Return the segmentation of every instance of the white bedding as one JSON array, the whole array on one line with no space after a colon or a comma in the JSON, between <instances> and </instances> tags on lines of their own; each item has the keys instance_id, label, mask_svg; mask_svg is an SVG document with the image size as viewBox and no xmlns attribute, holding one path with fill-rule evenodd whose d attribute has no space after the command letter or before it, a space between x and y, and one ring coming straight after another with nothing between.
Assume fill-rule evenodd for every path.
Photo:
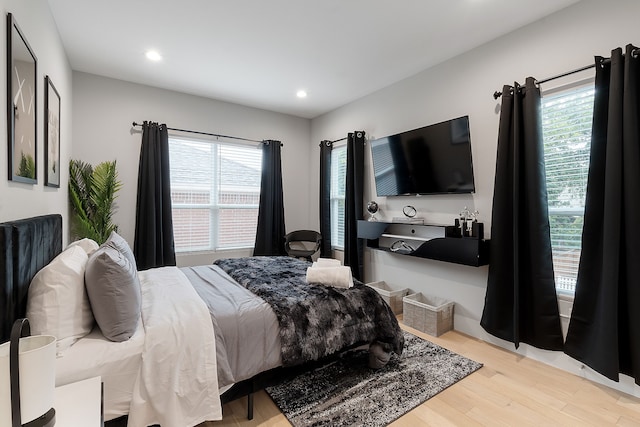
<instances>
[{"instance_id":1,"label":"white bedding","mask_svg":"<svg viewBox=\"0 0 640 427\"><path fill-rule=\"evenodd\" d=\"M141 367L136 380L129 416L128 427L138 427L159 424L165 427L177 427L194 426L204 421L222 419L222 412L218 388L214 331L207 307L197 294L184 274L177 267L164 267L139 272L142 295L142 318L145 335Z\"/></svg>"},{"instance_id":2,"label":"white bedding","mask_svg":"<svg viewBox=\"0 0 640 427\"><path fill-rule=\"evenodd\" d=\"M125 414L129 414L128 426L141 427L159 423L164 427L178 427L193 426L207 420L218 420L222 418L222 413L218 388L214 332L208 309L182 272L175 267L165 267L139 272L142 296L142 320L132 339L120 343L112 342L104 338L98 328L72 346L62 358L57 359L56 374L56 384L61 385L87 378L101 375L105 384L105 421Z\"/></svg>"},{"instance_id":3,"label":"white bedding","mask_svg":"<svg viewBox=\"0 0 640 427\"><path fill-rule=\"evenodd\" d=\"M133 393L136 377L140 368L144 338L144 330L140 321L136 332L131 339L123 342L113 342L105 338L97 327L88 335L79 340L65 352L64 356L56 359L56 387L96 376L101 376L104 386L104 413L106 421L128 414Z\"/></svg>"}]
</instances>

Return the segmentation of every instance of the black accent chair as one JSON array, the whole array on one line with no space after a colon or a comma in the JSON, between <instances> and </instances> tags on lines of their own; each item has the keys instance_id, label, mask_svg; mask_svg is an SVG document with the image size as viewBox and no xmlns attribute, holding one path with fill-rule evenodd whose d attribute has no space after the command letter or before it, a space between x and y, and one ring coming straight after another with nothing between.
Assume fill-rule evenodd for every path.
<instances>
[{"instance_id":1,"label":"black accent chair","mask_svg":"<svg viewBox=\"0 0 640 427\"><path fill-rule=\"evenodd\" d=\"M289 256L305 259L312 262L312 255L316 253L320 248L322 238L320 233L310 230L297 230L289 233L285 236L285 250Z\"/></svg>"}]
</instances>

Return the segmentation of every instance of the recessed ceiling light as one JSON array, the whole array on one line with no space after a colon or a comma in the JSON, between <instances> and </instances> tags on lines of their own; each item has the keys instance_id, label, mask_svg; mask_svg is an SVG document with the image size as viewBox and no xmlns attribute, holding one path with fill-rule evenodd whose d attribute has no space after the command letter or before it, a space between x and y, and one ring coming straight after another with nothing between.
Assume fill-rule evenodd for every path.
<instances>
[{"instance_id":1,"label":"recessed ceiling light","mask_svg":"<svg viewBox=\"0 0 640 427\"><path fill-rule=\"evenodd\" d=\"M146 52L146 58L152 61L159 61L163 58L162 57L157 51L153 50L150 50Z\"/></svg>"},{"instance_id":2,"label":"recessed ceiling light","mask_svg":"<svg viewBox=\"0 0 640 427\"><path fill-rule=\"evenodd\" d=\"M306 98L307 96L307 92L304 90L298 90L296 94L298 98Z\"/></svg>"}]
</instances>

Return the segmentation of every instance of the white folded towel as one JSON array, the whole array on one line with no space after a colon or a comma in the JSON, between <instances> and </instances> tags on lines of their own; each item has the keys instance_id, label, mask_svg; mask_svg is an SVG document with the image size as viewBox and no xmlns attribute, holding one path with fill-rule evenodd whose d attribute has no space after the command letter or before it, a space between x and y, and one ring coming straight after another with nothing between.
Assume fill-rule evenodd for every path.
<instances>
[{"instance_id":1,"label":"white folded towel","mask_svg":"<svg viewBox=\"0 0 640 427\"><path fill-rule=\"evenodd\" d=\"M339 288L349 288L353 286L353 281L350 267L346 266L332 266L328 267L308 267L306 275L306 283L316 283Z\"/></svg>"},{"instance_id":2,"label":"white folded towel","mask_svg":"<svg viewBox=\"0 0 640 427\"><path fill-rule=\"evenodd\" d=\"M329 267L340 266L342 265L340 260L329 258L318 258L317 261L313 262L313 267Z\"/></svg>"}]
</instances>

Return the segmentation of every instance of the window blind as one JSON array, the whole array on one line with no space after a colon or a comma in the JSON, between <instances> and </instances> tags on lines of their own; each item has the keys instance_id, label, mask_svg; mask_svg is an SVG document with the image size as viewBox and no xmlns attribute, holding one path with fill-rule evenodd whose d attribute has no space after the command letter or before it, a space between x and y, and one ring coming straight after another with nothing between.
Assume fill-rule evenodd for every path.
<instances>
[{"instance_id":1,"label":"window blind","mask_svg":"<svg viewBox=\"0 0 640 427\"><path fill-rule=\"evenodd\" d=\"M260 189L262 152L255 147L236 144L170 137L169 141L171 180L171 189L175 244L177 252L247 248L254 247Z\"/></svg>"},{"instance_id":2,"label":"window blind","mask_svg":"<svg viewBox=\"0 0 640 427\"><path fill-rule=\"evenodd\" d=\"M332 232L331 240L333 249L344 249L344 226L345 204L346 182L346 145L338 147L334 147L331 153L331 222L331 228Z\"/></svg>"},{"instance_id":3,"label":"window blind","mask_svg":"<svg viewBox=\"0 0 640 427\"><path fill-rule=\"evenodd\" d=\"M542 120L551 238L556 287L559 292L574 293L580 257L583 220L590 151L591 132L593 113L594 88L592 84L542 97Z\"/></svg>"}]
</instances>

